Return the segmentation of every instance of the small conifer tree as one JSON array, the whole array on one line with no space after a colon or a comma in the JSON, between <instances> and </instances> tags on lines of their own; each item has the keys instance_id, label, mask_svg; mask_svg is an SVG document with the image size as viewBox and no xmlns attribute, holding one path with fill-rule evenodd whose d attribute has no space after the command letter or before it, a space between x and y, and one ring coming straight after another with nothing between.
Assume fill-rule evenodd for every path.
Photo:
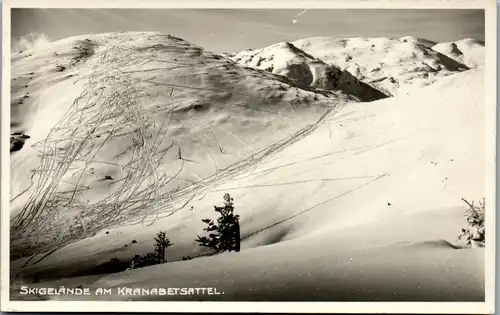
<instances>
[{"instance_id":1,"label":"small conifer tree","mask_svg":"<svg viewBox=\"0 0 500 315\"><path fill-rule=\"evenodd\" d=\"M203 219L201 221L209 225L203 230L209 233L208 236L198 237L196 241L200 243L199 245L205 247L213 249L217 253L228 251L233 251L240 252L240 238L239 215L234 215L234 207L233 198L228 194L224 194L224 206L214 206L214 211L218 213L217 224L212 219Z\"/></svg>"},{"instance_id":2,"label":"small conifer tree","mask_svg":"<svg viewBox=\"0 0 500 315\"><path fill-rule=\"evenodd\" d=\"M130 265L129 269L135 269L143 267L148 266L165 263L167 262L166 255L166 249L174 244L166 237L166 232L159 232L155 238L155 244L154 251L147 254L145 256L135 255Z\"/></svg>"},{"instance_id":3,"label":"small conifer tree","mask_svg":"<svg viewBox=\"0 0 500 315\"><path fill-rule=\"evenodd\" d=\"M155 255L158 259L159 263L163 263L167 262L166 255L166 249L171 246L173 245L170 241L166 236L165 232L159 232L156 237L155 240L155 252L154 250Z\"/></svg>"}]
</instances>

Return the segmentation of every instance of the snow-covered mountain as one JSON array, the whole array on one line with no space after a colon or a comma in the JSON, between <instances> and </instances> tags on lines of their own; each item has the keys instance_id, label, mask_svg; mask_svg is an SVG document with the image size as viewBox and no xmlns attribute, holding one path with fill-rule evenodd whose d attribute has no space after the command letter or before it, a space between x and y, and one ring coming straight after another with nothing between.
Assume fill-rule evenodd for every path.
<instances>
[{"instance_id":1,"label":"snow-covered mountain","mask_svg":"<svg viewBox=\"0 0 500 315\"><path fill-rule=\"evenodd\" d=\"M377 90L370 86L360 81L347 71L343 71L335 66L327 64L321 60L315 58L291 44L287 42L282 42L268 47L256 50L247 50L230 56L230 58L239 64L249 67L265 70L290 79L298 85L304 88L313 87L328 90L341 90L357 96L362 100L369 96L373 98L381 98L385 96Z\"/></svg>"},{"instance_id":2,"label":"snow-covered mountain","mask_svg":"<svg viewBox=\"0 0 500 315\"><path fill-rule=\"evenodd\" d=\"M39 286L134 287L217 287L228 294L214 299L239 300L353 300L484 301L484 248L462 249L456 238L465 224L463 198L474 201L485 196L486 126L484 90L485 75L480 43L456 42L457 49L412 37L365 39L311 38L236 54L218 55L174 36L156 33L125 32L72 37L39 49L12 54L12 143L17 149L11 153L11 264L14 288L39 276ZM183 257L204 254L194 239L204 228L201 219L213 217L213 205L219 205L225 192L235 199L235 211L240 217L242 251L183 261ZM169 264L125 271L133 257L152 251L154 235L164 230L174 245L168 249ZM193 296L105 296L109 299L199 299ZM55 299L76 299L60 296Z\"/></svg>"},{"instance_id":3,"label":"snow-covered mountain","mask_svg":"<svg viewBox=\"0 0 500 315\"><path fill-rule=\"evenodd\" d=\"M331 71L343 73L346 81L352 81L351 76L356 77L359 81L368 84L389 95L394 95L410 93L419 88L426 86L443 78L475 66L478 60L482 60L483 47L479 41L464 40L457 43L468 57L458 58L453 54L447 54L449 43L438 44L434 42L410 36L400 38L341 38L319 37L307 38L289 43L283 43L256 50L249 50L230 55L232 59L244 65L270 70L275 73L282 73L294 78L301 77L304 82L310 82L314 86L316 82L308 77L321 77L322 86L328 88L335 85L335 80L331 83L322 83L331 81L324 75L325 71L321 71L319 75L312 76L307 72L292 71L288 69L292 64L296 68L305 63L323 66L308 67L312 69L336 69Z\"/></svg>"},{"instance_id":4,"label":"snow-covered mountain","mask_svg":"<svg viewBox=\"0 0 500 315\"><path fill-rule=\"evenodd\" d=\"M445 55L456 61L461 63L471 68L475 68L479 66L484 65L485 43L481 41L469 38L453 42L447 42L439 43L433 46L432 45L432 49Z\"/></svg>"}]
</instances>

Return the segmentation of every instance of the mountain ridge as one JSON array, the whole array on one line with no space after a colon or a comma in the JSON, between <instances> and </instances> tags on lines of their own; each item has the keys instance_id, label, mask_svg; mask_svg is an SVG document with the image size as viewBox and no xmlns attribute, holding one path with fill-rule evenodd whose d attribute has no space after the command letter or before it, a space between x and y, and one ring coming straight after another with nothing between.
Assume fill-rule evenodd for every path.
<instances>
[{"instance_id":1,"label":"mountain ridge","mask_svg":"<svg viewBox=\"0 0 500 315\"><path fill-rule=\"evenodd\" d=\"M278 72L283 71L284 66L275 63L281 63L301 64L300 56L305 55L310 59L342 71L351 75L361 82L369 85L390 96L396 95L400 93L410 93L414 90L430 84L443 78L478 66L483 58L481 41L466 39L457 42L461 49L467 52L471 51L466 59L455 56L447 47L453 43L438 43L413 36L407 36L399 38L382 37L370 38L354 38L310 37L286 43L298 51L297 56L283 56L282 49L277 44L258 49L253 49L226 55L231 59L246 66L268 69L275 73L274 68L279 68ZM273 62L273 58L276 54L282 56L277 62ZM267 62L261 64L262 59ZM291 77L298 77L294 73Z\"/></svg>"}]
</instances>

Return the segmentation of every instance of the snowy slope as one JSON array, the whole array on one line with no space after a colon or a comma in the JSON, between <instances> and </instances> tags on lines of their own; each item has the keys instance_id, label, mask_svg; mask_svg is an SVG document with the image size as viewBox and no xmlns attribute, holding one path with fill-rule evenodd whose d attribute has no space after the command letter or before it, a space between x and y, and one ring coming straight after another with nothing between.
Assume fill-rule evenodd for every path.
<instances>
[{"instance_id":1,"label":"snowy slope","mask_svg":"<svg viewBox=\"0 0 500 315\"><path fill-rule=\"evenodd\" d=\"M27 135L22 148L11 154L11 215L18 215L13 226L18 226L40 214L42 222L34 226L34 231L14 230L13 239L14 253L21 255L50 248L55 243L64 243L80 235L89 236L106 226L161 210L174 214L192 198L192 191L201 191L225 179L241 167L256 164L270 152L305 133L326 113L346 102L358 99L356 95L341 90L329 91L302 88L287 78L264 71L244 67L176 37L157 33L111 33L76 37L58 41L40 50L28 50L12 56L12 133ZM379 93L372 100L385 96Z\"/></svg>"},{"instance_id":2,"label":"snowy slope","mask_svg":"<svg viewBox=\"0 0 500 315\"><path fill-rule=\"evenodd\" d=\"M390 38L386 37L374 38L341 38L319 37L306 38L292 42L293 45L310 55L328 64L334 65L349 72L361 81L367 83L384 92L391 95L397 95L411 93L416 89L426 86L442 78L467 69L467 67L453 59L431 49L436 43L415 37L407 36L400 38Z\"/></svg>"},{"instance_id":3,"label":"snowy slope","mask_svg":"<svg viewBox=\"0 0 500 315\"><path fill-rule=\"evenodd\" d=\"M484 140L484 67L448 77L415 93L369 103L350 104L333 113L308 135L268 156L250 169L241 169L231 180L204 191L189 202L189 208L177 212L172 216L158 219L150 226L138 224L108 229L50 255L38 264L20 271L19 279L27 281L38 271L48 281L62 277L73 277L102 273L102 276L64 279L54 282L42 282L41 286L54 285L102 287L136 287L217 286L227 294L222 297L208 297L215 299L240 300L347 300L365 301L402 300L479 301L484 299L484 249L461 249L456 238L464 224L462 198L477 200L485 195L484 176L485 145ZM200 252L193 240L203 227L199 219L212 216L213 205L220 204L224 192L229 192L235 199L236 211L241 217L243 252L178 262L108 275L103 274L118 270L135 255L151 251L153 236L160 230L165 230L175 244L169 252L170 260L176 260ZM195 299L199 297L122 297L115 299ZM116 256L121 263L110 266L109 261Z\"/></svg>"}]
</instances>

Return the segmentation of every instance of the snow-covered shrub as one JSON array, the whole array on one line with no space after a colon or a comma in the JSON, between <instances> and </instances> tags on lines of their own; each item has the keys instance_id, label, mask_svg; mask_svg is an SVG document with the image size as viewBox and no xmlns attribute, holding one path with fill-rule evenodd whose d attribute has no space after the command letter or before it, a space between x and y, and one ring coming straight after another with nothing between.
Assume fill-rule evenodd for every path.
<instances>
[{"instance_id":1,"label":"snow-covered shrub","mask_svg":"<svg viewBox=\"0 0 500 315\"><path fill-rule=\"evenodd\" d=\"M468 209L465 212L464 216L469 228L463 228L458 238L460 240L465 240L466 244L470 246L470 245L474 244L484 248L485 240L485 228L484 224L485 218L485 199L479 202L479 206L474 205L474 201L470 202L462 198L462 200L468 205Z\"/></svg>"}]
</instances>

